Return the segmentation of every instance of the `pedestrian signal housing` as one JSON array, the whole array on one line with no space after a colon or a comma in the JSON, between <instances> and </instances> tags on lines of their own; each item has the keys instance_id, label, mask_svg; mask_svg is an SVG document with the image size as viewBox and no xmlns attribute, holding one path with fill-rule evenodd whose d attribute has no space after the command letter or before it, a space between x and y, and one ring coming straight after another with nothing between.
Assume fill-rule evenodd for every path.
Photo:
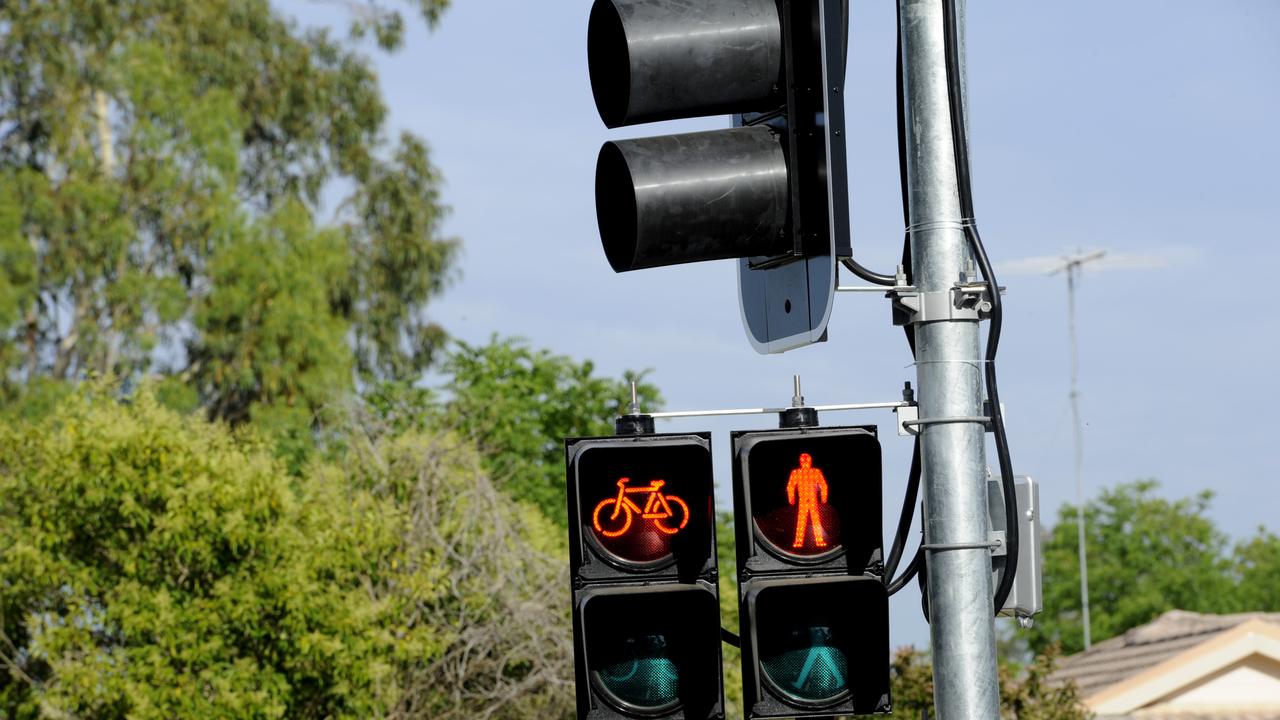
<instances>
[{"instance_id":1,"label":"pedestrian signal housing","mask_svg":"<svg viewBox=\"0 0 1280 720\"><path fill-rule=\"evenodd\" d=\"M811 717L889 712L889 674L888 597L883 582L881 525L881 455L874 427L842 427L733 432L735 510L745 713L748 718Z\"/></svg>"},{"instance_id":2,"label":"pedestrian signal housing","mask_svg":"<svg viewBox=\"0 0 1280 720\"><path fill-rule=\"evenodd\" d=\"M577 712L579 718L662 718L701 719L723 717L719 604L716 576L713 483L710 433L566 439L566 455Z\"/></svg>"},{"instance_id":3,"label":"pedestrian signal housing","mask_svg":"<svg viewBox=\"0 0 1280 720\"><path fill-rule=\"evenodd\" d=\"M842 88L847 27L846 0L595 0L588 25L588 61L593 94L601 120L611 128L654 121L731 114L733 127L720 130L606 142L599 152L595 182L597 216L605 257L616 272L719 259L738 259L743 322L754 347L761 352L779 352L823 339L830 314L837 253L850 254Z\"/></svg>"}]
</instances>

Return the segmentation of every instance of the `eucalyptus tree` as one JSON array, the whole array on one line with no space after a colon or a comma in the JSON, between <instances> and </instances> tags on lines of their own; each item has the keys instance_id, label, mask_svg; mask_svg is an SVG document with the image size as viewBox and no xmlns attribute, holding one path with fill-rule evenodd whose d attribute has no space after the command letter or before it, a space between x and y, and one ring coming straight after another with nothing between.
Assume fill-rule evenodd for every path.
<instances>
[{"instance_id":1,"label":"eucalyptus tree","mask_svg":"<svg viewBox=\"0 0 1280 720\"><path fill-rule=\"evenodd\" d=\"M305 418L324 396L360 381L415 377L432 361L444 334L426 313L427 302L447 283L458 244L441 233L440 177L423 140L408 133L389 138L386 108L368 52L394 52L402 45L407 14L434 26L449 0L408 0L401 6L350 0L346 33L304 27L265 0L15 0L0 4L0 254L0 382L9 396L37 378L73 379L110 374L127 378L163 373L194 389L212 416L243 421L262 407Z\"/></svg>"}]
</instances>

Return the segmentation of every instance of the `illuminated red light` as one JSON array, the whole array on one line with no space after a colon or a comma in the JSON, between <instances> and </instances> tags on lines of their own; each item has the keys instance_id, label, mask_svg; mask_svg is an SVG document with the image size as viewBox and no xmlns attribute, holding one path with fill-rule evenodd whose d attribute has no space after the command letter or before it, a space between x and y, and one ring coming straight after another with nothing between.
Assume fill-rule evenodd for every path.
<instances>
[{"instance_id":1,"label":"illuminated red light","mask_svg":"<svg viewBox=\"0 0 1280 720\"><path fill-rule=\"evenodd\" d=\"M813 544L816 548L823 548L827 546L822 518L818 511L818 506L827 504L829 491L825 477L820 469L812 467L812 457L807 453L801 453L799 457L799 467L791 471L787 486L788 504L795 505L799 503L792 549L801 549L805 546L806 525L812 525Z\"/></svg>"},{"instance_id":2,"label":"illuminated red light","mask_svg":"<svg viewBox=\"0 0 1280 720\"><path fill-rule=\"evenodd\" d=\"M642 557L632 558L640 561L656 559L669 551L666 541L658 542L653 535L654 529L659 533L658 537L675 535L688 525L690 514L688 504L678 496L663 492L666 482L662 479L651 480L648 485L630 487L631 478L623 477L617 481L617 494L600 500L592 512L592 525L606 545L624 555L633 555L638 552ZM635 541L621 545L610 540L621 539L631 535ZM631 497L636 495L644 495L643 506Z\"/></svg>"},{"instance_id":3,"label":"illuminated red light","mask_svg":"<svg viewBox=\"0 0 1280 720\"><path fill-rule=\"evenodd\" d=\"M626 487L631 479L623 477L617 483L619 490L617 496L605 499L596 505L593 514L593 526L604 537L612 538L625 534L632 526L633 517L638 513L642 519L653 520L653 525L660 531L667 534L676 534L688 524L689 509L684 500L674 495L661 493L661 488L666 484L663 479L655 479L646 487ZM648 497L642 510L626 494L647 493ZM606 530L602 523L602 516L612 529ZM679 508L678 521L673 519L678 516L672 509L673 505ZM617 522L620 515L624 516L621 524Z\"/></svg>"},{"instance_id":4,"label":"illuminated red light","mask_svg":"<svg viewBox=\"0 0 1280 720\"><path fill-rule=\"evenodd\" d=\"M840 466L823 447L812 448L792 443L789 447L767 445L757 449L754 462L756 472L751 479L753 496L752 513L757 529L768 543L779 551L792 556L819 556L828 554L842 547L843 537L840 505L844 485L840 480Z\"/></svg>"}]
</instances>

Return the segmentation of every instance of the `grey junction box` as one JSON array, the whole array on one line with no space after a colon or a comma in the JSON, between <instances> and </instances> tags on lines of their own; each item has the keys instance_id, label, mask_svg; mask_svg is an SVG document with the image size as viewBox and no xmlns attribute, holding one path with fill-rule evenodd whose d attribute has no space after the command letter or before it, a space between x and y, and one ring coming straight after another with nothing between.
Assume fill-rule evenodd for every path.
<instances>
[{"instance_id":1,"label":"grey junction box","mask_svg":"<svg viewBox=\"0 0 1280 720\"><path fill-rule=\"evenodd\" d=\"M1015 617L1025 625L1043 609L1042 582L1042 546L1039 489L1038 483L1030 476L1015 476L1014 483L1018 507L1016 517L1020 523L1019 531L1019 548L1015 581L1014 585L999 615ZM988 506L992 530L1003 538L1006 525L1001 479L993 478L988 481ZM1007 554L993 557L994 570L993 586L998 583L999 571L1008 560Z\"/></svg>"}]
</instances>

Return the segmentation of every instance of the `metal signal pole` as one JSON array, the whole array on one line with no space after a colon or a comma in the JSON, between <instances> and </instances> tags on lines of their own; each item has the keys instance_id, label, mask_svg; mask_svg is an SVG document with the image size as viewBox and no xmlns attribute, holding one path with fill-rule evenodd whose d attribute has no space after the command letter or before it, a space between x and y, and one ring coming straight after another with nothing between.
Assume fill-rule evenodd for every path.
<instances>
[{"instance_id":1,"label":"metal signal pole","mask_svg":"<svg viewBox=\"0 0 1280 720\"><path fill-rule=\"evenodd\" d=\"M1064 259L1064 264L1049 274L1066 273L1068 292L1068 328L1071 352L1071 381L1070 400L1073 418L1074 454L1074 466L1077 494L1078 551L1081 576L1081 589L1083 640L1085 651L1091 648L1090 608L1089 603L1084 496L1082 467L1083 461L1083 441L1078 402L1078 388L1079 360L1075 313L1075 290L1077 277L1085 263L1098 260L1105 256L1105 251L1097 251L1087 254L1081 254Z\"/></svg>"},{"instance_id":2,"label":"metal signal pole","mask_svg":"<svg viewBox=\"0 0 1280 720\"><path fill-rule=\"evenodd\" d=\"M984 385L979 322L976 317L922 321L915 326L924 496L924 522L935 693L936 716L948 720L991 720L1000 716L993 606L992 568L985 488L987 472L983 415ZM913 283L919 293L949 293L976 274L965 232L952 128L947 66L947 24L942 0L903 0L899 3L906 116L906 146ZM961 62L954 68L960 92L964 91L963 33L954 40ZM954 0L957 26L963 27L963 0Z\"/></svg>"}]
</instances>

